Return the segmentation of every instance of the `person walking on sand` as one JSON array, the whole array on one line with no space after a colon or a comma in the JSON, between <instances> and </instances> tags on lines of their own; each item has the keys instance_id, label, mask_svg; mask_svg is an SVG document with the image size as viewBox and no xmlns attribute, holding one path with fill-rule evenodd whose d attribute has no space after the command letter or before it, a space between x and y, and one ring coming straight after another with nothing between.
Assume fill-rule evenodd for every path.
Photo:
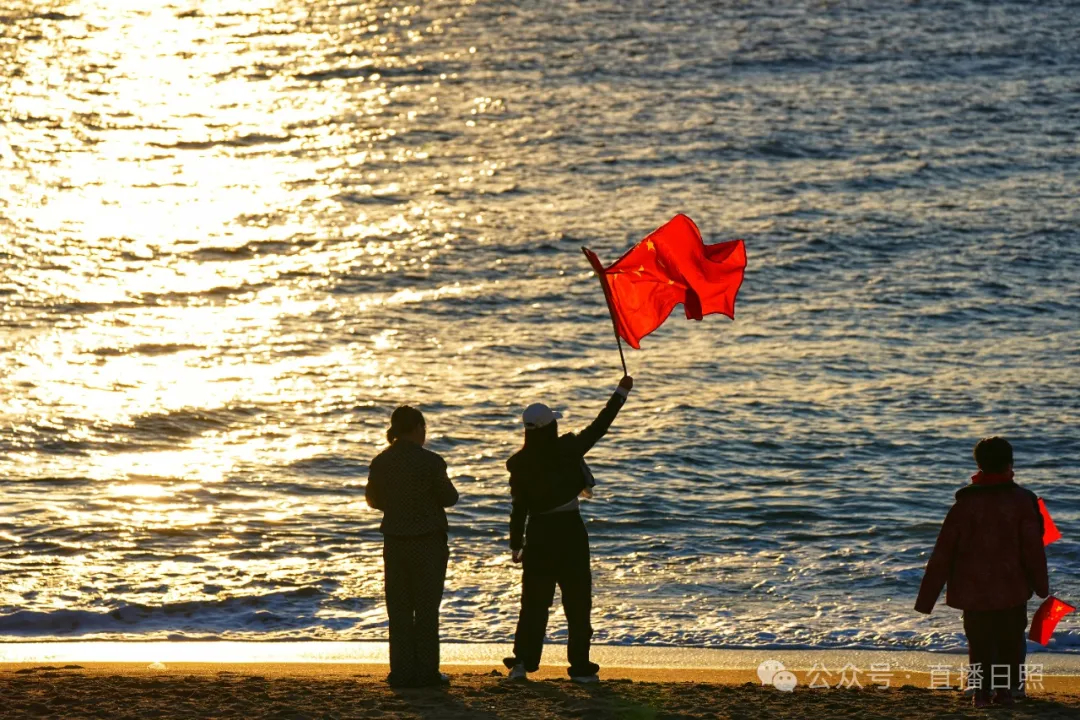
<instances>
[{"instance_id":1,"label":"person walking on sand","mask_svg":"<svg viewBox=\"0 0 1080 720\"><path fill-rule=\"evenodd\" d=\"M538 670L555 586L559 585L568 626L568 673L573 682L597 683L599 666L590 660L592 591L588 533L579 511L579 495L591 496L591 489L595 482L583 458L607 431L624 403L633 385L632 377L624 376L599 416L580 434L569 433L559 437L557 419L562 416L541 403L530 405L523 413L524 447L508 460L512 501L510 540L513 562L523 564L521 608L514 641L514 656L503 659L511 679L527 679L527 673Z\"/></svg>"},{"instance_id":2,"label":"person walking on sand","mask_svg":"<svg viewBox=\"0 0 1080 720\"><path fill-rule=\"evenodd\" d=\"M426 440L426 424L421 411L402 405L393 412L387 434L390 445L371 461L365 495L369 506L384 512L380 530L384 537L383 551L386 605L389 623L390 667L387 683L396 687L420 687L447 683L449 678L439 672L439 613L449 557L445 508L455 504L460 496L447 475L447 465L439 455L423 448Z\"/></svg>"},{"instance_id":3,"label":"person walking on sand","mask_svg":"<svg viewBox=\"0 0 1080 720\"><path fill-rule=\"evenodd\" d=\"M979 472L972 477L972 484L956 492L956 501L946 516L925 571L915 607L918 612L930 614L942 589L946 585L946 605L963 611L963 625L969 648L970 683L975 691L973 701L976 708L992 704L1012 705L1015 699L1009 687L1018 687L1024 652L1023 632L1027 624L1026 606L1033 593L1045 598L1049 593L1047 563L1042 537L1043 525L1035 495L1014 482L1012 446L1002 437L982 439L973 450ZM979 686L972 683L978 671Z\"/></svg>"}]
</instances>

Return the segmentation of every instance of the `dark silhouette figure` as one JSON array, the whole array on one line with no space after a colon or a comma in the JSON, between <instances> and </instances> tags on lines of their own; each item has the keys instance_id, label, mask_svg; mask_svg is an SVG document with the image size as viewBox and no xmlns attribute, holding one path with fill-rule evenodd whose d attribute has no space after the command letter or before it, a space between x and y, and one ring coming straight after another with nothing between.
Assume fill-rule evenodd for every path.
<instances>
[{"instance_id":1,"label":"dark silhouette figure","mask_svg":"<svg viewBox=\"0 0 1080 720\"><path fill-rule=\"evenodd\" d=\"M578 498L580 494L590 495L594 480L584 460L585 455L607 431L623 404L633 384L632 378L624 376L618 388L594 422L579 434L558 435L558 413L539 403L529 406L522 415L525 428L524 447L508 461L512 499L510 539L514 562L523 562L522 603L515 637L514 657L504 659L512 678L522 678L539 668L550 608L553 602L555 586L559 585L568 626L568 675L577 682L597 682L599 666L590 661L591 627L591 576L588 534L580 514Z\"/></svg>"},{"instance_id":2,"label":"dark silhouette figure","mask_svg":"<svg viewBox=\"0 0 1080 720\"><path fill-rule=\"evenodd\" d=\"M1009 687L1017 687L1024 654L1023 632L1027 624L1027 602L1034 592L1043 598L1049 594L1046 556L1042 540L1043 524L1035 495L1013 482L1013 448L1004 438L994 437L980 441L973 452L980 472L973 476L971 484L956 492L956 501L946 517L924 575L915 609L929 615L944 585L947 606L963 610L964 629L969 643L969 665L981 671L981 687L976 689L973 703L980 708L993 702L1009 705L1014 701Z\"/></svg>"},{"instance_id":3,"label":"dark silhouette figure","mask_svg":"<svg viewBox=\"0 0 1080 720\"><path fill-rule=\"evenodd\" d=\"M367 504L384 512L380 530L384 537L385 596L389 621L390 665L389 684L399 687L418 687L440 684L448 679L439 673L439 614L449 555L445 508L455 504L460 496L447 475L447 465L440 456L423 448L426 438L426 425L422 414L412 407L402 406L393 412L387 436L390 446L371 461L366 492Z\"/></svg>"}]
</instances>

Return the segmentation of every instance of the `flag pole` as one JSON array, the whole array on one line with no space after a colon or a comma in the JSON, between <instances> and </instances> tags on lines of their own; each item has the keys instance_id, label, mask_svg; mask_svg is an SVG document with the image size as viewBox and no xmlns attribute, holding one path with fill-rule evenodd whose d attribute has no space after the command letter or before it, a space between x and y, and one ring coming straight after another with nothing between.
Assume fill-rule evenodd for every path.
<instances>
[{"instance_id":1,"label":"flag pole","mask_svg":"<svg viewBox=\"0 0 1080 720\"><path fill-rule=\"evenodd\" d=\"M624 374L624 376L628 376L627 366L626 365L620 338L616 327L615 334L618 348ZM613 319L613 326L614 324L614 317Z\"/></svg>"},{"instance_id":2,"label":"flag pole","mask_svg":"<svg viewBox=\"0 0 1080 720\"><path fill-rule=\"evenodd\" d=\"M589 253L588 249L583 246L582 249L583 253L593 266L601 285L612 323L614 334L616 338L619 354L624 376L628 376L628 373L617 324L612 306L608 288L603 277L602 268L597 267Z\"/></svg>"}]
</instances>

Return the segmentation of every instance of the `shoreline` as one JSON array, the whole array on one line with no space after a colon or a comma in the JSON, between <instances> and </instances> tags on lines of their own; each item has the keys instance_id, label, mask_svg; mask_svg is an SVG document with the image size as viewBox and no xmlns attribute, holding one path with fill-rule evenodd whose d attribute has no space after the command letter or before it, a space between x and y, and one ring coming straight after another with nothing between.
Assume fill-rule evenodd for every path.
<instances>
[{"instance_id":1,"label":"shoreline","mask_svg":"<svg viewBox=\"0 0 1080 720\"><path fill-rule=\"evenodd\" d=\"M384 665L388 662L388 644L384 641L197 641L193 640L101 641L84 641L0 643L0 664L111 663L312 664ZM740 649L652 646L592 645L593 660L606 667L712 670L753 670L764 660L777 659L790 668L811 670L816 664L840 667L850 664L862 667L885 664L907 671L929 672L933 666L966 663L965 653L912 650L824 649ZM507 643L472 643L442 642L441 653L443 665L475 667L491 665L501 667L501 658L511 654L512 646ZM1033 652L1028 654L1029 663L1042 665L1046 674L1080 676L1080 653ZM546 642L543 659L544 666L561 667L566 656L566 644Z\"/></svg>"},{"instance_id":2,"label":"shoreline","mask_svg":"<svg viewBox=\"0 0 1080 720\"><path fill-rule=\"evenodd\" d=\"M53 664L0 662L0 677L13 675L41 676L74 673L103 677L119 676L163 679L189 677L212 678L222 676L286 678L328 680L358 680L381 684L390 670L385 663L239 662L175 662L165 663L84 661L77 663ZM674 684L704 684L730 686L754 685L772 688L760 680L756 668L688 668L603 665L599 674L603 682L628 682ZM879 690L907 688L930 690L948 690L944 687L933 688L931 673L894 667L886 685L884 679L872 682L870 668L856 668L858 682L854 689ZM507 671L498 661L484 665L443 663L440 669L454 679L469 677L505 678ZM1049 674L1044 674L1042 693L1080 693L1080 674ZM538 671L529 675L530 681L568 681L564 665L542 664ZM805 689L814 681L813 669L785 663L785 667L796 675L798 688ZM841 666L826 667L828 675L816 677L819 683L826 683L833 689L840 690ZM954 671L949 678L958 692L959 673Z\"/></svg>"},{"instance_id":3,"label":"shoreline","mask_svg":"<svg viewBox=\"0 0 1080 720\"><path fill-rule=\"evenodd\" d=\"M148 641L144 642L22 643L0 645L0 675L62 672L70 669L97 676L211 677L236 674L288 678L330 679L359 678L378 683L388 674L388 648L386 642L302 642ZM732 650L697 648L602 646L593 646L593 660L601 665L600 677L607 681L716 684L728 686L748 684L761 686L757 668L765 661L778 662L797 677L798 687L861 687L881 689L906 686L928 690L959 686L967 655L918 651L818 650ZM512 652L511 645L498 643L443 643L441 650L443 671L455 676L506 675L501 659ZM1032 653L1027 659L1047 692L1080 693L1080 656L1057 653ZM540 670L529 677L544 680L565 680L566 645L548 643Z\"/></svg>"}]
</instances>

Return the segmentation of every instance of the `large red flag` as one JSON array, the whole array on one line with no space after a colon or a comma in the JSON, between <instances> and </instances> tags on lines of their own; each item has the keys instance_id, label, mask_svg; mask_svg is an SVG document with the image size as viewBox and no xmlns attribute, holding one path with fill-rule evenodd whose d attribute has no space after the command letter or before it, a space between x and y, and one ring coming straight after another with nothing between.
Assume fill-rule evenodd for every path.
<instances>
[{"instance_id":1,"label":"large red flag","mask_svg":"<svg viewBox=\"0 0 1080 720\"><path fill-rule=\"evenodd\" d=\"M1038 503L1039 509L1043 519L1044 530L1043 537L1044 546L1046 546L1062 538L1062 536L1051 517L1042 498L1038 498Z\"/></svg>"},{"instance_id":2,"label":"large red flag","mask_svg":"<svg viewBox=\"0 0 1080 720\"><path fill-rule=\"evenodd\" d=\"M1050 595L1041 605L1033 617L1032 623L1029 634L1029 639L1043 645L1048 643L1058 622L1066 615L1073 612L1076 608Z\"/></svg>"},{"instance_id":3,"label":"large red flag","mask_svg":"<svg viewBox=\"0 0 1080 720\"><path fill-rule=\"evenodd\" d=\"M653 331L666 320L676 304L683 303L687 319L701 320L704 315L718 313L734 318L735 301L743 280L746 263L745 245L741 239L706 246L697 227L689 217L679 214L637 244L606 270L597 256L588 249L583 249L600 279L619 335L635 348L640 350L640 339Z\"/></svg>"}]
</instances>

